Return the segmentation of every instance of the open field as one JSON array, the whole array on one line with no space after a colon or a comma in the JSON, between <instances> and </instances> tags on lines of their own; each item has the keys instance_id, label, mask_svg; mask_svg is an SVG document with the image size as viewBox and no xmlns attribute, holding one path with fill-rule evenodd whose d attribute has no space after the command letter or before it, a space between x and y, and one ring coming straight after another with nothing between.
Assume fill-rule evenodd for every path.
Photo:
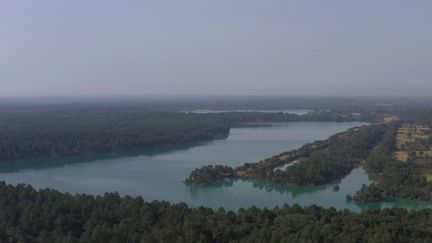
<instances>
[{"instance_id":1,"label":"open field","mask_svg":"<svg viewBox=\"0 0 432 243\"><path fill-rule=\"evenodd\" d=\"M426 156L432 157L432 148L431 150L425 151L423 151L423 155Z\"/></svg>"},{"instance_id":2,"label":"open field","mask_svg":"<svg viewBox=\"0 0 432 243\"><path fill-rule=\"evenodd\" d=\"M392 115L386 115L384 116L383 116L379 122L381 123L388 124L396 121L400 119L396 116Z\"/></svg>"},{"instance_id":3,"label":"open field","mask_svg":"<svg viewBox=\"0 0 432 243\"><path fill-rule=\"evenodd\" d=\"M430 137L429 133L430 129L428 126L413 124L404 124L398 129L398 133L396 139L397 144L398 148L399 148L404 145L404 144L413 142L417 140L425 140L429 138Z\"/></svg>"},{"instance_id":4,"label":"open field","mask_svg":"<svg viewBox=\"0 0 432 243\"><path fill-rule=\"evenodd\" d=\"M404 151L396 151L395 154L396 159L400 161L407 161L407 160L409 157L408 153Z\"/></svg>"},{"instance_id":5,"label":"open field","mask_svg":"<svg viewBox=\"0 0 432 243\"><path fill-rule=\"evenodd\" d=\"M432 174L425 174L427 182L431 182L432 180Z\"/></svg>"},{"instance_id":6,"label":"open field","mask_svg":"<svg viewBox=\"0 0 432 243\"><path fill-rule=\"evenodd\" d=\"M400 126L397 133L396 138L396 145L397 149L394 155L397 160L402 161L406 161L409 157L409 152L411 152L407 150L408 145L413 144L417 142L423 143L427 143L427 141L430 137L430 127L425 125L406 123ZM413 151L418 155L422 153L424 155L432 156L432 149L425 150Z\"/></svg>"}]
</instances>

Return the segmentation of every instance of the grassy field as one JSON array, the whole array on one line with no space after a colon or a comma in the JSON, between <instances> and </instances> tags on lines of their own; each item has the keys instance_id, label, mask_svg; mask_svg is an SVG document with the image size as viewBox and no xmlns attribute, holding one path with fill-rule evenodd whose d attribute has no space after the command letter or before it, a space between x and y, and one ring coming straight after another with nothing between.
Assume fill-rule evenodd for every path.
<instances>
[{"instance_id":1,"label":"grassy field","mask_svg":"<svg viewBox=\"0 0 432 243\"><path fill-rule=\"evenodd\" d=\"M432 172L431 168L430 159L432 155L431 139L432 131L429 126L419 124L405 123L398 128L398 131L396 137L396 150L394 153L394 157L399 161L405 162L410 158L414 160L416 164L424 169L423 175L425 175L427 181L432 183Z\"/></svg>"},{"instance_id":2,"label":"grassy field","mask_svg":"<svg viewBox=\"0 0 432 243\"><path fill-rule=\"evenodd\" d=\"M386 115L382 116L379 120L378 123L387 124L389 124L399 120L400 119L396 116L392 115Z\"/></svg>"},{"instance_id":3,"label":"grassy field","mask_svg":"<svg viewBox=\"0 0 432 243\"><path fill-rule=\"evenodd\" d=\"M400 161L407 161L407 160L409 157L408 153L405 151L396 151L395 154L395 158Z\"/></svg>"},{"instance_id":4,"label":"grassy field","mask_svg":"<svg viewBox=\"0 0 432 243\"><path fill-rule=\"evenodd\" d=\"M405 123L400 126L396 138L396 142L397 150L394 155L397 160L402 161L406 161L409 157L410 151L407 150L408 145L416 143L416 142L425 143L430 139L430 131L431 133L430 127L423 125L417 124L413 124ZM424 156L432 156L432 149L430 148L427 150L413 151L418 155L422 154Z\"/></svg>"}]
</instances>

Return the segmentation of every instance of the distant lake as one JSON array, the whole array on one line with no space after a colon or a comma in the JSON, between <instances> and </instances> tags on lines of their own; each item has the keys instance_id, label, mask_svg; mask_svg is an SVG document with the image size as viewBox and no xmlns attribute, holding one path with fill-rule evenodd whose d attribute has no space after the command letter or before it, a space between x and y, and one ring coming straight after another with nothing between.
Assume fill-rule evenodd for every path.
<instances>
[{"instance_id":1,"label":"distant lake","mask_svg":"<svg viewBox=\"0 0 432 243\"><path fill-rule=\"evenodd\" d=\"M186 111L183 113L195 113L199 114L216 113L236 112L253 112L272 113L283 113L290 114L303 115L312 112L312 110L298 109L289 109L269 110L251 110L247 109L233 110L220 110L202 109L194 109L196 110Z\"/></svg>"},{"instance_id":2,"label":"distant lake","mask_svg":"<svg viewBox=\"0 0 432 243\"><path fill-rule=\"evenodd\" d=\"M115 157L105 155L25 160L0 163L0 179L12 184L23 183L31 184L34 188L53 188L64 192L96 194L102 194L107 191L117 191L123 195L142 196L146 201L165 200L172 202L185 202L192 206L206 206L214 208L224 207L228 209L255 206L272 208L277 205L298 203L303 206L315 204L320 206L359 211L363 209L376 209L395 206L410 208L423 208L431 204L406 200L397 200L393 202L356 204L346 201L346 194L353 194L364 184L370 183L370 179L362 168L355 169L343 179L321 186L272 187L265 182L257 182L228 180L204 187L186 186L182 182L194 168L210 164L223 164L233 166L241 165L245 162L255 162L279 153L297 148L306 143L325 138L335 133L343 131L363 123L331 122L290 122L281 123L247 124L231 129L229 137L224 139L178 146L156 148ZM334 185L341 187L339 191L333 192Z\"/></svg>"}]
</instances>

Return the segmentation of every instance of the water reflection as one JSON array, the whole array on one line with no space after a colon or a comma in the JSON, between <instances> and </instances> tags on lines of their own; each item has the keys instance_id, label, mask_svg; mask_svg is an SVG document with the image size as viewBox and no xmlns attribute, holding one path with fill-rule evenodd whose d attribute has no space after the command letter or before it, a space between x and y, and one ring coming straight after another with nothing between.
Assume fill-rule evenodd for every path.
<instances>
[{"instance_id":1,"label":"water reflection","mask_svg":"<svg viewBox=\"0 0 432 243\"><path fill-rule=\"evenodd\" d=\"M90 155L83 155L59 157L47 157L26 159L10 160L0 162L0 173L10 173L25 170L41 170L69 165L85 164L96 161L120 158L125 158L125 159L138 156L155 156L161 154L167 154L174 152L185 151L195 147L206 146L214 141L201 141L199 142L194 142L176 145L170 145L151 147L147 149L131 151L119 153L110 153Z\"/></svg>"},{"instance_id":2,"label":"water reflection","mask_svg":"<svg viewBox=\"0 0 432 243\"><path fill-rule=\"evenodd\" d=\"M190 197L197 201L204 200L232 192L236 193L241 192L247 192L247 193L235 196L246 198L250 198L254 201L250 203L246 202L235 206L237 208L241 206L246 207L254 205L264 205L268 207L282 205L285 203L292 205L297 204L305 206L316 205L327 207L334 207L338 209L349 209L355 211L363 211L376 210L394 207L401 207L409 209L431 208L432 204L429 202L425 202L395 198L394 200L386 202L377 202L369 203L357 202L347 199L347 195L352 195L361 188L362 184L370 184L372 180L363 168L359 167L352 170L350 174L340 180L337 180L327 184L315 186L275 186L268 182L263 180L257 180L227 179L219 181L207 186L189 186ZM272 205L264 198L271 198ZM334 186L338 186L339 190L334 190Z\"/></svg>"},{"instance_id":3,"label":"water reflection","mask_svg":"<svg viewBox=\"0 0 432 243\"><path fill-rule=\"evenodd\" d=\"M357 211L397 206L408 208L428 207L428 205L417 202L397 200L390 202L367 204L359 204L346 201L346 195L354 193L371 180L361 167L354 169L351 174L341 180L320 186L289 187L273 186L263 181L224 180L207 187L188 187L182 183L192 169L220 161L227 165L235 167L247 161L257 161L281 152L297 148L303 144L319 139L324 139L333 134L361 124L357 123L309 122L293 122L285 124L272 124L268 127L258 126L232 129L229 137L222 140L154 148L129 153L27 160L0 162L0 178L10 184L25 183L30 184L36 188L53 188L64 192L77 193L102 194L107 191L117 191L122 195L142 196L146 200L166 200L174 203L185 202L194 207L201 206L211 207L216 209L222 206L228 210L236 210L242 207L254 206L271 208L277 206L298 204L303 206L316 205ZM335 185L339 186L339 191L332 190Z\"/></svg>"},{"instance_id":4,"label":"water reflection","mask_svg":"<svg viewBox=\"0 0 432 243\"><path fill-rule=\"evenodd\" d=\"M341 180L337 180L324 185L310 186L290 186L274 185L268 181L262 180L256 180L234 179L230 178L228 179L220 180L211 184L203 186L199 185L195 185L189 186L191 191L208 190L214 188L228 188L232 187L237 183L252 185L253 188L256 189L268 192L277 192L281 194L288 194L295 198L303 194L313 194L317 192L331 189L333 190L334 186L340 185Z\"/></svg>"},{"instance_id":5,"label":"water reflection","mask_svg":"<svg viewBox=\"0 0 432 243\"><path fill-rule=\"evenodd\" d=\"M268 191L275 191L281 193L291 194L294 197L296 197L303 194L312 194L321 191L327 190L334 187L335 185L339 185L340 184L340 180L333 182L327 184L314 186L290 186L272 185L271 183L264 181L254 181L253 183L253 187L257 189Z\"/></svg>"}]
</instances>

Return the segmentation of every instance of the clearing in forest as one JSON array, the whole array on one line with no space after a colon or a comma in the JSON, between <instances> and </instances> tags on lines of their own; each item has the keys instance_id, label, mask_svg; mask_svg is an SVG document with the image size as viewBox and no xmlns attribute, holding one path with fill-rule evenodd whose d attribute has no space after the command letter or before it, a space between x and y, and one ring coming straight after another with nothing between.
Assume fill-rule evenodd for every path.
<instances>
[{"instance_id":1,"label":"clearing in forest","mask_svg":"<svg viewBox=\"0 0 432 243\"><path fill-rule=\"evenodd\" d=\"M396 137L396 146L397 148L394 154L395 158L400 161L407 161L411 154L427 156L432 156L432 150L428 144L431 136L431 131L429 126L419 124L407 123L403 123L398 129ZM427 146L426 150L423 146Z\"/></svg>"},{"instance_id":2,"label":"clearing in forest","mask_svg":"<svg viewBox=\"0 0 432 243\"><path fill-rule=\"evenodd\" d=\"M432 174L425 174L427 182L431 182L432 180Z\"/></svg>"},{"instance_id":3,"label":"clearing in forest","mask_svg":"<svg viewBox=\"0 0 432 243\"><path fill-rule=\"evenodd\" d=\"M379 123L385 124L389 124L399 120L399 118L397 116L393 115L384 115L384 116L380 118Z\"/></svg>"}]
</instances>

